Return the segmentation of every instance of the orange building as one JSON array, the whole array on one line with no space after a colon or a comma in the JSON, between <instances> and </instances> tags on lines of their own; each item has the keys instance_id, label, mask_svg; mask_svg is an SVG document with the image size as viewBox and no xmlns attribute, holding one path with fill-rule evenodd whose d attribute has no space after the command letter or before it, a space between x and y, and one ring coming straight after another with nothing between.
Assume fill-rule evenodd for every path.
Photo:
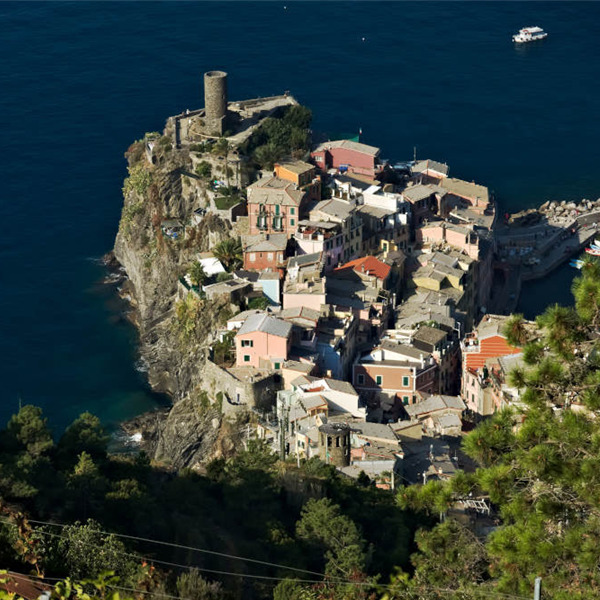
<instances>
[{"instance_id":1,"label":"orange building","mask_svg":"<svg viewBox=\"0 0 600 600\"><path fill-rule=\"evenodd\" d=\"M510 345L503 334L502 329L508 317L497 315L486 315L478 326L475 331L467 336L461 345L463 369L461 391L461 395L468 409L481 416L486 416L494 413L499 407L495 402L491 402L489 396L486 392L490 384L490 377L489 368L496 363L499 358L521 353L522 349Z\"/></svg>"}]
</instances>

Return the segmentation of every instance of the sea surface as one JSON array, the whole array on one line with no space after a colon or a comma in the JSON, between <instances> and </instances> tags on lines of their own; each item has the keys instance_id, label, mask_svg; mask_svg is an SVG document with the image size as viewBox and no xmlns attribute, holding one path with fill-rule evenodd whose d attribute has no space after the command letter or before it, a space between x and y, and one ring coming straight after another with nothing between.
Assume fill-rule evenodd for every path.
<instances>
[{"instance_id":1,"label":"sea surface","mask_svg":"<svg viewBox=\"0 0 600 600\"><path fill-rule=\"evenodd\" d=\"M230 100L275 94L288 90L314 110L314 130L330 134L363 132L363 141L381 147L383 157L401 161L417 156L449 162L452 175L485 184L495 191L502 211L529 207L549 199L570 200L600 196L598 118L600 38L600 4L584 2L286 2L131 2L0 2L0 116L1 128L0 227L0 423L4 423L22 402L39 404L57 432L84 410L95 412L109 427L163 402L148 391L137 359L135 331L123 320L113 286L102 282L106 274L98 259L113 246L121 208L121 187L125 172L124 150L147 131L161 130L166 116L202 106L201 74L213 68L229 72ZM526 285L520 307L530 317L552 302L569 302L573 272L567 266L545 281ZM527 25L541 25L551 34L545 42L516 47L510 35Z\"/></svg>"}]
</instances>

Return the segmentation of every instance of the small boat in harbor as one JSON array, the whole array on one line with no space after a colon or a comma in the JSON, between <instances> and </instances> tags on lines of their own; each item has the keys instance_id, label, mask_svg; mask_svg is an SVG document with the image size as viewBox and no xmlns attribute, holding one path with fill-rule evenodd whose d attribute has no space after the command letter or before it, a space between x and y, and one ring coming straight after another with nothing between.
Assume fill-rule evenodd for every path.
<instances>
[{"instance_id":1,"label":"small boat in harbor","mask_svg":"<svg viewBox=\"0 0 600 600\"><path fill-rule=\"evenodd\" d=\"M536 41L540 40L545 39L548 35L543 29L537 26L521 28L518 33L512 36L512 41L518 43L524 43Z\"/></svg>"}]
</instances>

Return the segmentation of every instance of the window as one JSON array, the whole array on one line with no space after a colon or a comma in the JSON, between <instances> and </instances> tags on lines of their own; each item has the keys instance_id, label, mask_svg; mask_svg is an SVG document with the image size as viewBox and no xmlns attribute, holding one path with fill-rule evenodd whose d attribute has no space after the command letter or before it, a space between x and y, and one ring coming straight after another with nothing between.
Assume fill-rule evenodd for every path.
<instances>
[{"instance_id":1,"label":"window","mask_svg":"<svg viewBox=\"0 0 600 600\"><path fill-rule=\"evenodd\" d=\"M357 384L364 384L364 375L362 374L358 374L357 377Z\"/></svg>"},{"instance_id":2,"label":"window","mask_svg":"<svg viewBox=\"0 0 600 600\"><path fill-rule=\"evenodd\" d=\"M290 219L290 226L294 226L295 224L295 219Z\"/></svg>"},{"instance_id":3,"label":"window","mask_svg":"<svg viewBox=\"0 0 600 600\"><path fill-rule=\"evenodd\" d=\"M280 362L275 362L274 365L274 369L278 370L282 367L281 366Z\"/></svg>"},{"instance_id":4,"label":"window","mask_svg":"<svg viewBox=\"0 0 600 600\"><path fill-rule=\"evenodd\" d=\"M267 254L267 258L270 262L271 261L273 260L273 256L274 256L272 252L270 252Z\"/></svg>"},{"instance_id":5,"label":"window","mask_svg":"<svg viewBox=\"0 0 600 600\"><path fill-rule=\"evenodd\" d=\"M408 387L409 385L409 377L405 376L404 376L402 380L402 383L403 387Z\"/></svg>"},{"instance_id":6,"label":"window","mask_svg":"<svg viewBox=\"0 0 600 600\"><path fill-rule=\"evenodd\" d=\"M290 213L291 215L295 215L295 208L293 207L290 208Z\"/></svg>"},{"instance_id":7,"label":"window","mask_svg":"<svg viewBox=\"0 0 600 600\"><path fill-rule=\"evenodd\" d=\"M241 346L244 347L253 347L253 340L242 340L241 342Z\"/></svg>"},{"instance_id":8,"label":"window","mask_svg":"<svg viewBox=\"0 0 600 600\"><path fill-rule=\"evenodd\" d=\"M376 378L376 383L377 385L381 385L382 383L382 377L381 375L377 375Z\"/></svg>"},{"instance_id":9,"label":"window","mask_svg":"<svg viewBox=\"0 0 600 600\"><path fill-rule=\"evenodd\" d=\"M282 230L283 228L283 220L281 216L277 216L273 217L273 229L278 230Z\"/></svg>"},{"instance_id":10,"label":"window","mask_svg":"<svg viewBox=\"0 0 600 600\"><path fill-rule=\"evenodd\" d=\"M409 397L407 396L403 396L403 403L404 405L408 405L409 403Z\"/></svg>"},{"instance_id":11,"label":"window","mask_svg":"<svg viewBox=\"0 0 600 600\"><path fill-rule=\"evenodd\" d=\"M250 355L244 355L244 362L250 362L250 357L251 359Z\"/></svg>"},{"instance_id":12,"label":"window","mask_svg":"<svg viewBox=\"0 0 600 600\"><path fill-rule=\"evenodd\" d=\"M256 260L256 254L254 253L250 253L249 255L249 259L252 263L253 262Z\"/></svg>"}]
</instances>

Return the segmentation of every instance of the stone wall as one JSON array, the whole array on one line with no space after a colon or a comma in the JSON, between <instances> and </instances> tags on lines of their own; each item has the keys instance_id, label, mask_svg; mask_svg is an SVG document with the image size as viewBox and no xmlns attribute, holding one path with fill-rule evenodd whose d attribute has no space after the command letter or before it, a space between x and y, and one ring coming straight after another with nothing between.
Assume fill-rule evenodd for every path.
<instances>
[{"instance_id":1,"label":"stone wall","mask_svg":"<svg viewBox=\"0 0 600 600\"><path fill-rule=\"evenodd\" d=\"M256 377L251 381L244 381L237 378L233 374L217 365L210 360L205 361L200 386L204 389L214 398L219 391L223 394L222 403L223 413L228 414L244 408L252 408L267 409L274 405L277 391L282 389L281 378L275 373Z\"/></svg>"}]
</instances>

